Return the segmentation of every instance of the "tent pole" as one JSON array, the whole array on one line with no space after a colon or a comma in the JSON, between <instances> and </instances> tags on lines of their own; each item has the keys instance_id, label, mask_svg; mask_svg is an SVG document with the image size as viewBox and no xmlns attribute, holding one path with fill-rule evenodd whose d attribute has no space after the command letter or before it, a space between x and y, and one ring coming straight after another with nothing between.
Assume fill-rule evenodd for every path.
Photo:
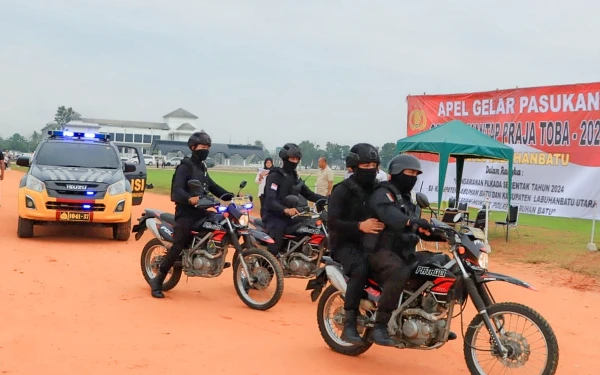
<instances>
[{"instance_id":1,"label":"tent pole","mask_svg":"<svg viewBox=\"0 0 600 375\"><path fill-rule=\"evenodd\" d=\"M485 221L486 219L485 228L485 243L488 244L489 244L488 238L489 228L489 211L490 199L488 194L486 193L485 201L486 205L485 210Z\"/></svg>"}]
</instances>

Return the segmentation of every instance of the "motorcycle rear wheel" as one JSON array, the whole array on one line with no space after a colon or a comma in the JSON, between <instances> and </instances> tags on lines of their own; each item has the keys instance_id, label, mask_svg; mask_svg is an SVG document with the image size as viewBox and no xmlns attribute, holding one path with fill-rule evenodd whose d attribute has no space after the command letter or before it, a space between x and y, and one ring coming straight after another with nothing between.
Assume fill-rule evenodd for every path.
<instances>
[{"instance_id":1,"label":"motorcycle rear wheel","mask_svg":"<svg viewBox=\"0 0 600 375\"><path fill-rule=\"evenodd\" d=\"M330 284L322 294L319 300L317 310L317 318L319 330L323 339L330 348L334 351L341 354L351 356L357 356L363 354L374 344L366 339L369 331L367 328L361 334L359 326L359 332L363 338L365 344L354 344L343 341L340 337L341 333L338 335L334 332L328 317L331 308L331 304L334 299L339 297L343 294Z\"/></svg>"},{"instance_id":2,"label":"motorcycle rear wheel","mask_svg":"<svg viewBox=\"0 0 600 375\"><path fill-rule=\"evenodd\" d=\"M154 261L151 259L152 253L157 247L163 248L166 253L166 249L160 240L153 237L145 246L141 254L141 262L140 260L142 274L147 283L150 284L151 280L157 276L153 271L158 272L157 265L158 261ZM182 268L178 267L172 267L163 284L162 291L168 291L174 288L180 280L182 275Z\"/></svg>"}]
</instances>

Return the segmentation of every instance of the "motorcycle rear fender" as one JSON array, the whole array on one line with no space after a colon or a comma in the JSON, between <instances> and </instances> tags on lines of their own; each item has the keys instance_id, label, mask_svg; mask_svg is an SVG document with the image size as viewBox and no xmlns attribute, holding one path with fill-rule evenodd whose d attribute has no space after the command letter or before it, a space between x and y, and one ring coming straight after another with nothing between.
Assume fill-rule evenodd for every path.
<instances>
[{"instance_id":1,"label":"motorcycle rear fender","mask_svg":"<svg viewBox=\"0 0 600 375\"><path fill-rule=\"evenodd\" d=\"M249 234L251 235L257 240L262 243L266 243L270 244L274 243L274 240L267 234L259 230L250 228L249 230Z\"/></svg>"},{"instance_id":2,"label":"motorcycle rear fender","mask_svg":"<svg viewBox=\"0 0 600 375\"><path fill-rule=\"evenodd\" d=\"M487 283L493 281L502 281L510 283L519 286L535 291L537 291L537 289L526 282L523 281L510 276L491 272L487 272L478 278L481 283Z\"/></svg>"},{"instance_id":3,"label":"motorcycle rear fender","mask_svg":"<svg viewBox=\"0 0 600 375\"><path fill-rule=\"evenodd\" d=\"M171 243L167 241L165 241L163 237L160 234L158 227L158 223L157 219L153 218L150 218L146 220L146 226L151 232L154 237L160 240L167 249L171 247Z\"/></svg>"},{"instance_id":4,"label":"motorcycle rear fender","mask_svg":"<svg viewBox=\"0 0 600 375\"><path fill-rule=\"evenodd\" d=\"M322 267L317 270L315 274L315 278L308 281L306 288L306 290L313 290L311 293L311 298L312 302L316 301L320 295L323 288L327 283L328 279L325 267Z\"/></svg>"},{"instance_id":5,"label":"motorcycle rear fender","mask_svg":"<svg viewBox=\"0 0 600 375\"><path fill-rule=\"evenodd\" d=\"M346 281L342 272L339 267L332 265L325 265L325 269L328 279L333 286L339 291L344 294L346 293L347 285Z\"/></svg>"}]
</instances>

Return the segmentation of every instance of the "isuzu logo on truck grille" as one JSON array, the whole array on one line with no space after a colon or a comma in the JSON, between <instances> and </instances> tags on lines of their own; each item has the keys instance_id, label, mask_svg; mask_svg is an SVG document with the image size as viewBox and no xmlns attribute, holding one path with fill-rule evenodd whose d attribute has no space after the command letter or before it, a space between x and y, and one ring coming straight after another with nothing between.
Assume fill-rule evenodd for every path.
<instances>
[{"instance_id":1,"label":"isuzu logo on truck grille","mask_svg":"<svg viewBox=\"0 0 600 375\"><path fill-rule=\"evenodd\" d=\"M80 185L70 184L66 184L66 188L70 190L85 190L87 189L87 185Z\"/></svg>"}]
</instances>

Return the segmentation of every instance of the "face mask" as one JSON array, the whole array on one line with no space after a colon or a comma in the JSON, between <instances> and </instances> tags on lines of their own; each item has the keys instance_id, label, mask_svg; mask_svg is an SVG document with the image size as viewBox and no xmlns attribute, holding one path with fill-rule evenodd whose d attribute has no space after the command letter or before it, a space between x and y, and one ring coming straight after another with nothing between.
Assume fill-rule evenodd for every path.
<instances>
[{"instance_id":1,"label":"face mask","mask_svg":"<svg viewBox=\"0 0 600 375\"><path fill-rule=\"evenodd\" d=\"M353 175L354 175L357 182L361 185L365 185L374 184L376 179L377 172L377 168L368 169L356 168L354 171Z\"/></svg>"},{"instance_id":2,"label":"face mask","mask_svg":"<svg viewBox=\"0 0 600 375\"><path fill-rule=\"evenodd\" d=\"M206 160L208 156L209 152L209 150L207 149L201 149L193 151L193 155L197 160L202 161Z\"/></svg>"},{"instance_id":3,"label":"face mask","mask_svg":"<svg viewBox=\"0 0 600 375\"><path fill-rule=\"evenodd\" d=\"M283 169L289 172L293 172L296 168L298 164L299 163L295 163L288 160L284 160L283 163Z\"/></svg>"},{"instance_id":4,"label":"face mask","mask_svg":"<svg viewBox=\"0 0 600 375\"><path fill-rule=\"evenodd\" d=\"M394 185L401 193L406 194L411 192L417 181L417 176L410 176L403 173L396 175L392 175L391 181Z\"/></svg>"}]
</instances>

